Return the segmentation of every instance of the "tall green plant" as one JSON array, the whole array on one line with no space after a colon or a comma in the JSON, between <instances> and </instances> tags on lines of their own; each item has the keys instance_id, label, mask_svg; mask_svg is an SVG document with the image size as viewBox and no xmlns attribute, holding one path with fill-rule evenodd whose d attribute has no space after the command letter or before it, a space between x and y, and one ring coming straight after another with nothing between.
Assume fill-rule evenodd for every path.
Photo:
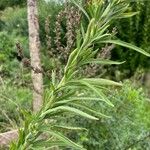
<instances>
[{"instance_id":1,"label":"tall green plant","mask_svg":"<svg viewBox=\"0 0 150 150\"><path fill-rule=\"evenodd\" d=\"M72 141L63 134L65 130L85 130L79 127L71 127L66 124L63 127L59 122L59 118L63 115L78 115L85 118L93 120L97 120L101 117L109 118L106 115L96 111L82 104L82 101L101 101L111 106L114 106L108 99L104 92L107 88L107 86L122 86L122 84L109 80L98 78L86 78L79 74L79 70L83 65L91 63L104 64L119 64L122 62L117 62L106 60L96 59L95 56L99 49L94 48L98 46L107 43L112 43L127 47L150 57L150 55L143 50L137 47L119 40L115 40L114 33L108 33L107 30L113 21L117 19L131 16L136 13L127 13L129 6L125 1L115 0L108 2L101 0L92 0L87 3L84 7L77 2L73 0L73 2L82 12L85 17L88 24L87 27L83 26L83 22L81 20L81 27L77 31L76 43L76 47L69 56L68 61L65 67L62 79L59 81L56 80L55 70L52 71L52 79L50 89L46 93L43 106L38 113L34 114L25 110L21 110L24 117L24 121L23 125L19 130L19 136L18 141L10 146L10 150L14 150L41 149L45 149L50 148L55 146L66 147L70 147L74 149L78 149L83 150L84 148L76 143ZM89 93L94 96L90 97L89 98ZM46 139L42 138L46 135Z\"/></svg>"},{"instance_id":2,"label":"tall green plant","mask_svg":"<svg viewBox=\"0 0 150 150\"><path fill-rule=\"evenodd\" d=\"M25 1L23 0L15 0L11 1L7 0L1 0L0 3L0 9L2 10L6 8L7 7L11 7L15 5L21 5L25 4Z\"/></svg>"},{"instance_id":3,"label":"tall green plant","mask_svg":"<svg viewBox=\"0 0 150 150\"><path fill-rule=\"evenodd\" d=\"M124 19L120 21L116 21L115 24L118 30L118 37L128 42L130 42L134 44L147 50L147 52L150 52L150 48L149 44L150 38L149 31L150 33L150 1L148 0L142 0L140 1L131 1L131 8L129 8L133 11L138 11L139 13L133 17L132 17L128 19ZM112 58L117 59L123 59L127 58L128 61L119 68L122 71L128 70L128 77L134 74L137 69L137 68L148 69L149 69L150 63L149 58L147 58L144 56L137 53L135 55L135 53L130 51L126 51L126 48L121 48L119 47L115 49L112 54ZM127 75L124 76L127 77Z\"/></svg>"},{"instance_id":4,"label":"tall green plant","mask_svg":"<svg viewBox=\"0 0 150 150\"><path fill-rule=\"evenodd\" d=\"M115 106L114 108L110 109L106 106L102 105L98 102L85 102L83 103L89 105L99 112L100 108L105 114L111 114L111 119L102 119L98 121L92 121L84 119L77 118L69 118L68 120L77 126L80 125L88 130L85 136L85 132L78 134L80 135L72 134L71 133L71 137L81 143L89 150L120 150L139 149L139 150L143 149L145 150L150 148L150 122L149 118L150 114L150 103L140 86L133 86L133 82L125 81L123 87L119 90L115 90L114 88L110 88L109 92L109 97Z\"/></svg>"}]
</instances>

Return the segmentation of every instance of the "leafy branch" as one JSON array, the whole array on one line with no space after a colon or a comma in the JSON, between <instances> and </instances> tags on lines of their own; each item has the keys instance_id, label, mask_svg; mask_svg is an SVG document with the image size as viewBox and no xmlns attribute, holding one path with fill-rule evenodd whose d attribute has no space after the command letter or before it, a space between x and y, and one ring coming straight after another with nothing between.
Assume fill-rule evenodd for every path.
<instances>
[{"instance_id":1,"label":"leafy branch","mask_svg":"<svg viewBox=\"0 0 150 150\"><path fill-rule=\"evenodd\" d=\"M95 45L101 46L106 43L111 43L126 47L141 53L147 56L150 56L150 54L139 48L130 44L116 39L114 34L107 32L112 22L117 19L122 18L130 17L136 14L135 12L131 13L128 12L129 4L123 0L112 0L108 2L103 0L90 0L84 7L76 1L72 0L72 1L83 14L82 17L80 29L77 30L76 47L69 56L68 61L64 69L64 73L62 79L59 81L56 80L56 76L55 71L56 70L52 71L52 80L51 84L50 89L46 94L46 98L44 99L44 103L41 109L38 113L34 114L25 110L21 110L24 117L24 122L22 128L19 129L19 136L18 141L11 144L10 150L25 150L29 149L32 150L37 149L50 148L55 146L66 147L71 147L77 149L84 150L84 148L76 143L72 141L64 135L61 131L62 128L65 128L69 130L80 130L83 128L77 127L69 127L66 123L65 127L62 127L59 122L59 117L63 115L64 113L68 115L70 114L78 115L85 118L93 120L97 120L101 117L110 118L106 115L95 111L87 106L83 106L82 101L100 101L104 102L108 105L113 106L111 102L103 92L106 87L107 90L107 86L122 86L122 84L109 80L98 78L86 78L79 75L79 70L83 65L92 63L101 64L121 64L124 62L117 62L109 60L100 59L96 59L95 57L99 49L95 49ZM47 134L46 139L43 139L43 135ZM93 97L89 97L89 93L92 93ZM87 25L84 24L86 19Z\"/></svg>"}]
</instances>

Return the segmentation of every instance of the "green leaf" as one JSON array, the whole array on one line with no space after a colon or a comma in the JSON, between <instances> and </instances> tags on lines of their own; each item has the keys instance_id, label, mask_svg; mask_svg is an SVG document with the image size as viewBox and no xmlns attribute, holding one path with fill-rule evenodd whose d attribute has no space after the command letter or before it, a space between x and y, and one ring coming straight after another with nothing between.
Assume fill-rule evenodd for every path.
<instances>
[{"instance_id":1,"label":"green leaf","mask_svg":"<svg viewBox=\"0 0 150 150\"><path fill-rule=\"evenodd\" d=\"M69 126L71 127L67 126L55 125L51 127L54 128L52 127L62 129L71 130L88 130L85 128L77 127L73 127Z\"/></svg>"},{"instance_id":2,"label":"green leaf","mask_svg":"<svg viewBox=\"0 0 150 150\"><path fill-rule=\"evenodd\" d=\"M76 43L76 47L79 48L80 48L80 47L82 40L82 36L80 32L80 30L77 31Z\"/></svg>"},{"instance_id":3,"label":"green leaf","mask_svg":"<svg viewBox=\"0 0 150 150\"><path fill-rule=\"evenodd\" d=\"M106 23L103 25L103 26L98 29L98 33L97 36L99 36L103 34L106 30L106 28L107 30L110 25Z\"/></svg>"},{"instance_id":4,"label":"green leaf","mask_svg":"<svg viewBox=\"0 0 150 150\"><path fill-rule=\"evenodd\" d=\"M56 102L55 104L63 104L75 101L85 101L83 100L88 101L104 101L102 99L95 97L71 97L67 100L64 100Z\"/></svg>"},{"instance_id":5,"label":"green leaf","mask_svg":"<svg viewBox=\"0 0 150 150\"><path fill-rule=\"evenodd\" d=\"M71 0L83 13L87 18L90 22L90 18L88 14L84 8L78 4L75 0Z\"/></svg>"},{"instance_id":6,"label":"green leaf","mask_svg":"<svg viewBox=\"0 0 150 150\"><path fill-rule=\"evenodd\" d=\"M25 133L24 135L24 130L20 128L18 131L19 135L18 145L22 145L22 144L24 141Z\"/></svg>"},{"instance_id":7,"label":"green leaf","mask_svg":"<svg viewBox=\"0 0 150 150\"><path fill-rule=\"evenodd\" d=\"M102 15L101 14L101 18L102 18L108 15L111 9L111 5L112 7L111 2L109 2L109 3L105 9Z\"/></svg>"},{"instance_id":8,"label":"green leaf","mask_svg":"<svg viewBox=\"0 0 150 150\"><path fill-rule=\"evenodd\" d=\"M104 59L90 59L90 60L83 62L82 65L87 64L93 63L94 64L108 65L119 65L124 63L126 61L120 62L115 61Z\"/></svg>"},{"instance_id":9,"label":"green leaf","mask_svg":"<svg viewBox=\"0 0 150 150\"><path fill-rule=\"evenodd\" d=\"M52 78L52 83L55 88L56 80L56 71L54 69L52 72L52 76L51 74Z\"/></svg>"},{"instance_id":10,"label":"green leaf","mask_svg":"<svg viewBox=\"0 0 150 150\"><path fill-rule=\"evenodd\" d=\"M109 33L105 33L107 34L102 34L101 36L101 34L91 40L93 41L91 42L96 43L97 42L98 44L98 42L109 38L110 36L111 38L111 34Z\"/></svg>"},{"instance_id":11,"label":"green leaf","mask_svg":"<svg viewBox=\"0 0 150 150\"><path fill-rule=\"evenodd\" d=\"M46 115L51 113L61 111L59 110L64 111L68 111L73 113L77 115L79 115L86 118L93 120L99 120L99 119L95 117L80 110L72 107L66 106L59 106L55 108L52 108L52 109L45 111L47 112L42 113L40 117L42 118L42 117L46 116Z\"/></svg>"},{"instance_id":12,"label":"green leaf","mask_svg":"<svg viewBox=\"0 0 150 150\"><path fill-rule=\"evenodd\" d=\"M67 146L67 144L61 141L57 141L47 140L48 141L42 140L38 140L34 142L32 146L34 148L38 148L42 147L40 148L48 147L61 146Z\"/></svg>"},{"instance_id":13,"label":"green leaf","mask_svg":"<svg viewBox=\"0 0 150 150\"><path fill-rule=\"evenodd\" d=\"M57 101L60 101L65 100L69 98L75 94L75 92L73 91L68 91L68 93L64 93L62 96L57 98Z\"/></svg>"},{"instance_id":14,"label":"green leaf","mask_svg":"<svg viewBox=\"0 0 150 150\"><path fill-rule=\"evenodd\" d=\"M83 150L87 150L85 149L81 146L72 141L68 138L59 132L55 131L49 131L48 129L42 128L41 131L44 132L51 134L50 135L55 137L65 143L69 146L76 149Z\"/></svg>"},{"instance_id":15,"label":"green leaf","mask_svg":"<svg viewBox=\"0 0 150 150\"><path fill-rule=\"evenodd\" d=\"M94 86L86 81L84 80L80 81L78 82L80 82L84 85L88 87L89 89L93 90L96 94L100 96L104 102L105 102L109 105L113 107L115 106L108 100L106 96L104 96L104 94Z\"/></svg>"},{"instance_id":16,"label":"green leaf","mask_svg":"<svg viewBox=\"0 0 150 150\"><path fill-rule=\"evenodd\" d=\"M76 56L79 50L76 48L77 49L73 50L69 56L67 64L65 67L65 73L67 73L69 67L72 65L73 61L75 61Z\"/></svg>"},{"instance_id":17,"label":"green leaf","mask_svg":"<svg viewBox=\"0 0 150 150\"><path fill-rule=\"evenodd\" d=\"M85 46L86 48L86 46L92 44L90 43L91 39L91 34L94 28L95 24L95 18L92 18L89 23L87 29L84 39L84 40L80 49L79 54L82 49L83 51Z\"/></svg>"},{"instance_id":18,"label":"green leaf","mask_svg":"<svg viewBox=\"0 0 150 150\"><path fill-rule=\"evenodd\" d=\"M82 79L82 80L87 82L93 85L101 85L114 86L122 86L122 84L111 80L99 78L86 78Z\"/></svg>"},{"instance_id":19,"label":"green leaf","mask_svg":"<svg viewBox=\"0 0 150 150\"><path fill-rule=\"evenodd\" d=\"M129 12L127 13L123 13L122 16L118 17L121 18L128 18L136 15L140 13L138 12Z\"/></svg>"},{"instance_id":20,"label":"green leaf","mask_svg":"<svg viewBox=\"0 0 150 150\"><path fill-rule=\"evenodd\" d=\"M100 43L110 43L122 46L136 51L146 56L150 57L150 54L143 50L143 49L133 45L129 43L124 42L120 40L106 40L104 41L100 41Z\"/></svg>"},{"instance_id":21,"label":"green leaf","mask_svg":"<svg viewBox=\"0 0 150 150\"><path fill-rule=\"evenodd\" d=\"M95 111L91 109L86 106L85 106L82 104L74 103L70 103L71 105L84 109L84 110L94 114L95 115L99 117L111 118L109 117L111 116L108 116L99 112Z\"/></svg>"},{"instance_id":22,"label":"green leaf","mask_svg":"<svg viewBox=\"0 0 150 150\"><path fill-rule=\"evenodd\" d=\"M15 142L11 142L9 150L16 150L17 148L17 146Z\"/></svg>"},{"instance_id":23,"label":"green leaf","mask_svg":"<svg viewBox=\"0 0 150 150\"><path fill-rule=\"evenodd\" d=\"M85 31L82 23L81 25L81 31L83 39L85 36Z\"/></svg>"}]
</instances>

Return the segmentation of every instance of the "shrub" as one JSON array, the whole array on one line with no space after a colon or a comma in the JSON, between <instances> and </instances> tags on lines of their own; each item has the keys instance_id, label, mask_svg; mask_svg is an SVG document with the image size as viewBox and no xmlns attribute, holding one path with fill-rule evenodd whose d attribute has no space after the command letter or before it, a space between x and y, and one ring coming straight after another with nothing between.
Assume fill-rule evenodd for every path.
<instances>
[{"instance_id":1,"label":"shrub","mask_svg":"<svg viewBox=\"0 0 150 150\"><path fill-rule=\"evenodd\" d=\"M31 90L25 87L18 87L13 85L11 81L7 79L8 80L3 81L2 77L1 79L0 77L0 111L1 109L0 116L0 132L2 132L15 128L19 125L19 117L21 121L21 118L19 112L20 111L19 108L22 107L25 109L29 109L31 105L31 100L30 102L32 95Z\"/></svg>"},{"instance_id":2,"label":"shrub","mask_svg":"<svg viewBox=\"0 0 150 150\"><path fill-rule=\"evenodd\" d=\"M2 10L6 8L7 7L11 7L15 5L21 5L25 4L25 1L23 0L11 0L13 1L7 0L1 0L0 3L0 9Z\"/></svg>"},{"instance_id":3,"label":"shrub","mask_svg":"<svg viewBox=\"0 0 150 150\"><path fill-rule=\"evenodd\" d=\"M150 122L149 118L150 114L150 102L144 94L142 88L138 88L134 86L128 81L126 83L125 81L123 88L120 90L110 89L110 92L108 92L109 98L113 103L115 107L110 109L109 109L104 106L103 105L103 110L102 112L106 114L111 116L111 119L101 119L100 121L96 122L90 122L86 120L80 120L78 117L78 124L82 125L82 127L86 128L89 130L88 135L87 133L85 137L85 134L78 136L78 142L82 141L84 146L89 150L97 150L101 149L106 150L114 150L135 149L149 149L150 147ZM85 104L87 105L91 105L91 107L94 107L98 112L100 108L100 105L97 101L96 103L90 104ZM84 138L86 140L81 140Z\"/></svg>"},{"instance_id":4,"label":"shrub","mask_svg":"<svg viewBox=\"0 0 150 150\"><path fill-rule=\"evenodd\" d=\"M118 37L126 41L131 42L136 45L145 49L146 49L147 52L150 52L150 48L149 44L150 36L149 34L150 30L149 25L150 27L150 3L148 0L146 1L139 1L131 2L131 10L136 12L140 12L138 14L129 19L123 19L119 21L116 22L115 25L118 31ZM130 76L134 75L134 74L138 67L139 68L149 69L150 63L150 59L145 57L138 54L136 54L130 51L130 52L125 48L116 47L118 48L114 50L112 54L112 58L123 60L125 60L127 57L127 62L118 69L127 75L124 76L124 78L132 77Z\"/></svg>"},{"instance_id":5,"label":"shrub","mask_svg":"<svg viewBox=\"0 0 150 150\"><path fill-rule=\"evenodd\" d=\"M2 30L4 30L11 34L14 32L15 32L18 37L18 35L21 36L26 36L28 35L28 31L27 16L26 8L14 7L16 8L9 7L7 8L3 11L1 13L1 21L3 21L5 25L4 24Z\"/></svg>"},{"instance_id":6,"label":"shrub","mask_svg":"<svg viewBox=\"0 0 150 150\"><path fill-rule=\"evenodd\" d=\"M0 32L0 41L1 39L0 48L0 72L1 76L9 77L13 78L18 75L15 73L18 72L20 69L20 65L16 58L17 58L17 51L15 46L17 41L20 41L22 43L28 43L27 38L25 38L17 36L16 35L15 33L12 33L10 36L8 32ZM26 46L28 45L23 45L25 51L24 52L27 57L29 54L27 47Z\"/></svg>"}]
</instances>

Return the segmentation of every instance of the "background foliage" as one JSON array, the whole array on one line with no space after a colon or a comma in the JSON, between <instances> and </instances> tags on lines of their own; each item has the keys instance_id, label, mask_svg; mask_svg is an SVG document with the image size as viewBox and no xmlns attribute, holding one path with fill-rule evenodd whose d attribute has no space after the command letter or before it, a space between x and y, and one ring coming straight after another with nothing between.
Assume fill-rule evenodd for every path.
<instances>
[{"instance_id":1,"label":"background foliage","mask_svg":"<svg viewBox=\"0 0 150 150\"><path fill-rule=\"evenodd\" d=\"M116 22L116 27L118 31L118 34L119 38L132 43L147 50L147 52L150 52L150 48L149 44L150 36L149 34L150 30L150 6L150 2L148 1L141 1L137 2L131 2L131 10L134 11L139 12L138 14L134 16L129 19L124 19ZM136 53L136 54L130 51L130 52L125 48L121 48L119 47L113 51L112 57L123 60L127 59L127 62L120 67L119 70L123 71L127 76L125 77L130 77L136 72L137 68L143 68L147 70L149 69L150 63L150 59Z\"/></svg>"},{"instance_id":2,"label":"background foliage","mask_svg":"<svg viewBox=\"0 0 150 150\"><path fill-rule=\"evenodd\" d=\"M150 108L149 101L144 94L142 89L132 85L129 81L126 81L123 87L120 91L116 90L110 89L109 96L113 103L114 103L115 107L109 109L104 106L103 107L103 112L109 115L113 118L109 119L103 119L97 122L98 121L94 122L93 121L89 122L87 120L83 120L81 121L79 117L78 119L78 123L84 127L88 129L89 132L85 134L80 135L80 137L79 142L83 141L83 145L89 150L93 149L96 150L102 149L107 150L118 150L122 149L122 150L131 148L132 149L145 149L145 150L149 149L150 145L149 146L150 136L150 120L149 122ZM96 103L92 103L92 106L98 110L100 109L100 105L97 101Z\"/></svg>"}]
</instances>

